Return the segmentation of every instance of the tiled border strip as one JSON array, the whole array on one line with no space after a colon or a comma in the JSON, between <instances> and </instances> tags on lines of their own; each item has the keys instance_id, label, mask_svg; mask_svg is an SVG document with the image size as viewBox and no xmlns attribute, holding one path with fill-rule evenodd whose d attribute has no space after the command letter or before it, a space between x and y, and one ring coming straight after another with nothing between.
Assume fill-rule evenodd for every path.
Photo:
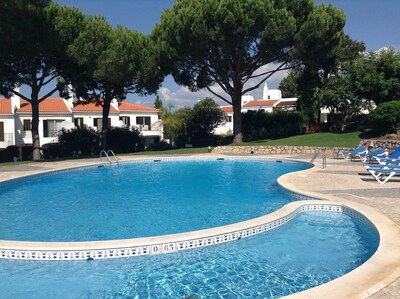
<instances>
[{"instance_id":1,"label":"tiled border strip","mask_svg":"<svg viewBox=\"0 0 400 299\"><path fill-rule=\"evenodd\" d=\"M265 218L271 218L269 215L240 223L245 228L237 230L229 230L229 228L236 225L231 225L216 228L223 231L227 228L226 231L219 234L212 234L217 229L210 229L196 232L202 232L202 237L192 238L191 236L193 232L173 235L150 238L140 238L146 245L122 246L113 246L101 248L96 245L104 242L73 242L70 244L79 245L80 249L69 249L69 244L55 242L51 243L31 242L19 242L9 241L10 248L4 248L8 241L0 241L0 258L7 259L32 260L52 261L53 260L76 260L99 259L106 259L130 257L169 253L185 250L205 247L209 246L233 241L248 237L274 229L289 222L301 213L311 211L319 211L343 213L363 223L376 230L372 223L361 214L354 210L342 205L327 203L301 203L298 207L285 216L254 226L251 225L254 220ZM134 242L139 239L131 239L129 240L116 240L115 243L123 242L124 243ZM47 245L50 247L62 247L58 249L41 249ZM159 244L159 239L171 240ZM113 241L105 241L111 245ZM245 227L247 223L251 226ZM17 244L15 248L11 247Z\"/></svg>"}]
</instances>

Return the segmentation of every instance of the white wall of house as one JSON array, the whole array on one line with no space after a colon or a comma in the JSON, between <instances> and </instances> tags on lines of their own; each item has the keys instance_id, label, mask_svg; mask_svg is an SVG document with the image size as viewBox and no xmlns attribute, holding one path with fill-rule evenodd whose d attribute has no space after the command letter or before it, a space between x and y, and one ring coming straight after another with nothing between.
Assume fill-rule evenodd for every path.
<instances>
[{"instance_id":1,"label":"white wall of house","mask_svg":"<svg viewBox=\"0 0 400 299\"><path fill-rule=\"evenodd\" d=\"M72 125L72 114L41 114L39 121L39 136L41 145L48 143L57 142L57 135L61 128L69 128L68 124ZM31 121L31 113L17 113L15 116L15 145L31 144L33 143L31 130L27 130L27 128L24 128L24 121Z\"/></svg>"},{"instance_id":2,"label":"white wall of house","mask_svg":"<svg viewBox=\"0 0 400 299\"><path fill-rule=\"evenodd\" d=\"M46 113L40 112L39 121L39 136L41 145L58 141L57 135L62 128L69 129L75 127L75 124L79 125L84 124L92 128L97 131L102 128L95 124L95 118L98 124L102 124L102 111L72 111L70 112L62 112ZM12 114L8 114L0 115L1 136L0 137L0 148L5 148L11 145L17 145L32 144L31 121L32 117L31 112L26 112L16 111L20 106L20 99L14 96L12 99ZM150 144L155 141L163 139L163 127L162 122L158 117L158 111L139 111L135 110L129 111L118 111L118 104L116 101L111 104L117 111L110 112L109 117L111 127L124 127L121 118L129 118L129 127L133 127L137 126L146 144ZM64 101L69 110L73 109L73 97Z\"/></svg>"},{"instance_id":3,"label":"white wall of house","mask_svg":"<svg viewBox=\"0 0 400 299\"><path fill-rule=\"evenodd\" d=\"M159 118L157 113L151 113L145 111L141 112L135 112L133 115L128 112L121 112L119 116L130 116L131 120L131 126L135 127L140 131L143 138L157 138L161 140L163 139L163 129L162 122ZM148 122L151 122L149 127ZM151 121L148 121L149 117ZM147 120L147 124L146 123Z\"/></svg>"},{"instance_id":4,"label":"white wall of house","mask_svg":"<svg viewBox=\"0 0 400 299\"><path fill-rule=\"evenodd\" d=\"M232 112L229 112L225 113L225 122L213 130L213 134L218 135L232 135L233 133L233 114Z\"/></svg>"},{"instance_id":5,"label":"white wall of house","mask_svg":"<svg viewBox=\"0 0 400 299\"><path fill-rule=\"evenodd\" d=\"M83 124L94 129L95 131L99 132L101 131L102 117L102 112L100 111L98 112L73 112L72 121L75 124L77 124L77 119L83 119ZM109 118L111 122L111 127L116 127L120 126L119 117L118 113L113 112L109 114ZM96 123L100 125L95 126Z\"/></svg>"},{"instance_id":6,"label":"white wall of house","mask_svg":"<svg viewBox=\"0 0 400 299\"><path fill-rule=\"evenodd\" d=\"M5 116L0 116L0 126L2 127L3 133L1 137L0 135L0 148L5 148L11 145L14 145L15 143L14 121L14 119L13 115L3 115Z\"/></svg>"}]
</instances>

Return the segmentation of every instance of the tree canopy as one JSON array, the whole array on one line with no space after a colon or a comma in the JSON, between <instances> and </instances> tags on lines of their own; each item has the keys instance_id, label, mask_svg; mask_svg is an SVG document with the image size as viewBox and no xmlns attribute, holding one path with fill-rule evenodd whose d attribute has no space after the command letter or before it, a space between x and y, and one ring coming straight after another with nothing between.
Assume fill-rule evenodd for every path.
<instances>
[{"instance_id":1,"label":"tree canopy","mask_svg":"<svg viewBox=\"0 0 400 299\"><path fill-rule=\"evenodd\" d=\"M361 97L374 101L378 105L385 102L397 100L400 100L400 53L395 51L393 48L384 48L379 51L366 53L355 60L351 66L349 74L356 94Z\"/></svg>"},{"instance_id":2,"label":"tree canopy","mask_svg":"<svg viewBox=\"0 0 400 299\"><path fill-rule=\"evenodd\" d=\"M216 127L224 122L224 114L217 103L211 98L205 98L194 105L191 112L190 123L192 137L196 138L200 138L209 136Z\"/></svg>"},{"instance_id":3,"label":"tree canopy","mask_svg":"<svg viewBox=\"0 0 400 299\"><path fill-rule=\"evenodd\" d=\"M359 110L367 103L355 94L350 80L348 74L351 68L350 67L354 60L359 57L366 48L363 43L352 40L349 36L345 35L336 51L335 59L330 60L323 64L318 65L310 61L292 71L286 78L282 80L280 85L283 94L290 94L292 97L294 93L299 97L298 108L308 116L311 124L318 123L320 107L327 107L330 111L331 130L334 129L336 112L340 111L342 116L341 123L341 128L343 128L361 111Z\"/></svg>"},{"instance_id":4,"label":"tree canopy","mask_svg":"<svg viewBox=\"0 0 400 299\"><path fill-rule=\"evenodd\" d=\"M167 73L171 73L178 84L187 86L193 91L206 88L216 96L233 106L234 142L242 141L241 126L241 96L258 87L277 71L287 69L303 62L312 60L316 63L326 63L335 58L335 51L342 37L345 20L343 12L331 6L316 6L312 0L246 0L242 1L228 0L210 0L206 1L184 0L177 0L172 8L164 11L160 22L153 31L153 37L157 40L162 51L162 69ZM216 84L229 97L214 91L211 87ZM265 69L268 64L274 69ZM256 81L250 86L244 84Z\"/></svg>"},{"instance_id":5,"label":"tree canopy","mask_svg":"<svg viewBox=\"0 0 400 299\"><path fill-rule=\"evenodd\" d=\"M128 29L120 25L113 29L104 18L87 16L84 21L81 31L78 36L71 44L68 50L69 57L74 63L68 68L64 68L62 74L65 79L64 92L67 93L67 84L72 84L77 97L81 97L89 101L94 101L103 107L102 129L103 135L103 149L107 148L106 140L108 125L108 117L112 99L121 100L126 98L127 93L137 93L141 94L154 93L158 88L162 78L158 70L157 57L157 50L153 42L148 36L133 30Z\"/></svg>"},{"instance_id":6,"label":"tree canopy","mask_svg":"<svg viewBox=\"0 0 400 299\"><path fill-rule=\"evenodd\" d=\"M67 63L65 50L68 46L65 39L61 38L55 26L56 20L65 19L66 14L78 14L77 10L73 8L63 7L45 0L12 0L0 2L0 10L2 14L0 21L0 32L7 46L0 47L0 93L8 97L14 93L30 103L32 107L33 160L40 160L39 119L39 103L53 94L58 88L53 87L43 95L39 96L44 87L55 81L59 74L59 67ZM30 94L26 95L14 89L24 84L30 88ZM73 26L77 25L69 23Z\"/></svg>"}]
</instances>

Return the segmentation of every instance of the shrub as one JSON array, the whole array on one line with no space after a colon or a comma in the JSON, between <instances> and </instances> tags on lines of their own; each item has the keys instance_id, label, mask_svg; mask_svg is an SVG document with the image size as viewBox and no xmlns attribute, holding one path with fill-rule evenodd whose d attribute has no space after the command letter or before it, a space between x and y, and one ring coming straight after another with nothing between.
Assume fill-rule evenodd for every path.
<instances>
[{"instance_id":1,"label":"shrub","mask_svg":"<svg viewBox=\"0 0 400 299\"><path fill-rule=\"evenodd\" d=\"M49 144L44 144L41 148L41 149L43 156L44 159L56 159L69 156L69 153L62 144L58 143L47 143Z\"/></svg>"},{"instance_id":2,"label":"shrub","mask_svg":"<svg viewBox=\"0 0 400 299\"><path fill-rule=\"evenodd\" d=\"M168 143L164 141L160 141L159 143L153 144L148 145L146 149L148 151L159 151L168 150L172 149L172 146Z\"/></svg>"},{"instance_id":3,"label":"shrub","mask_svg":"<svg viewBox=\"0 0 400 299\"><path fill-rule=\"evenodd\" d=\"M139 131L136 129L128 130L130 129L114 127L107 131L107 145L109 149L113 150L115 154L120 153L125 153L134 152L138 150L140 146L142 139L139 134Z\"/></svg>"},{"instance_id":4,"label":"shrub","mask_svg":"<svg viewBox=\"0 0 400 299\"><path fill-rule=\"evenodd\" d=\"M22 158L23 161L32 160L33 160L33 146L31 145L23 145L20 150L21 150L21 154Z\"/></svg>"},{"instance_id":5,"label":"shrub","mask_svg":"<svg viewBox=\"0 0 400 299\"><path fill-rule=\"evenodd\" d=\"M3 156L4 161L7 162L13 161L13 158L16 157L18 158L19 156L19 148L17 146L13 145L10 146L8 146L4 151Z\"/></svg>"},{"instance_id":6,"label":"shrub","mask_svg":"<svg viewBox=\"0 0 400 299\"><path fill-rule=\"evenodd\" d=\"M249 141L274 138L280 138L297 135L304 133L307 122L306 119L302 113L298 112L275 111L270 113L260 110L256 111L249 111L242 114L242 132L244 141Z\"/></svg>"},{"instance_id":7,"label":"shrub","mask_svg":"<svg viewBox=\"0 0 400 299\"><path fill-rule=\"evenodd\" d=\"M382 135L390 133L395 133L400 130L400 101L393 101L389 102L386 102L379 105L376 109L371 112L370 116L371 126L373 131L378 134Z\"/></svg>"},{"instance_id":8,"label":"shrub","mask_svg":"<svg viewBox=\"0 0 400 299\"><path fill-rule=\"evenodd\" d=\"M0 162L6 162L5 159L4 155L5 149L0 149Z\"/></svg>"},{"instance_id":9,"label":"shrub","mask_svg":"<svg viewBox=\"0 0 400 299\"><path fill-rule=\"evenodd\" d=\"M99 154L99 147L98 143L99 137L93 129L88 127L84 125L85 126L73 128L69 130L62 129L58 137L60 143L64 149L66 154L70 156L80 155L78 154L84 155Z\"/></svg>"}]
</instances>

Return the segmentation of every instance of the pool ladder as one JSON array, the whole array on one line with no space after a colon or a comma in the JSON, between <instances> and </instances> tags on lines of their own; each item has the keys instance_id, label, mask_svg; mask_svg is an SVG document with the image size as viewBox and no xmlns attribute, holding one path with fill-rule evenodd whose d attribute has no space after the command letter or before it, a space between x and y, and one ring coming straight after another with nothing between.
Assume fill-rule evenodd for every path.
<instances>
[{"instance_id":1,"label":"pool ladder","mask_svg":"<svg viewBox=\"0 0 400 299\"><path fill-rule=\"evenodd\" d=\"M319 155L322 157L322 169L325 169L326 167L326 156L325 152L319 152L315 153L313 157L309 163L308 164L309 168L310 167L314 164L313 163Z\"/></svg>"},{"instance_id":2,"label":"pool ladder","mask_svg":"<svg viewBox=\"0 0 400 299\"><path fill-rule=\"evenodd\" d=\"M108 150L107 152L104 150L103 149L100 153L100 161L103 162L103 157L105 157L106 157L108 162L109 162L110 166L114 163L115 165L119 166L119 162L118 159L112 150ZM113 160L111 159L112 157L113 159ZM104 156L103 155L104 153Z\"/></svg>"}]
</instances>

